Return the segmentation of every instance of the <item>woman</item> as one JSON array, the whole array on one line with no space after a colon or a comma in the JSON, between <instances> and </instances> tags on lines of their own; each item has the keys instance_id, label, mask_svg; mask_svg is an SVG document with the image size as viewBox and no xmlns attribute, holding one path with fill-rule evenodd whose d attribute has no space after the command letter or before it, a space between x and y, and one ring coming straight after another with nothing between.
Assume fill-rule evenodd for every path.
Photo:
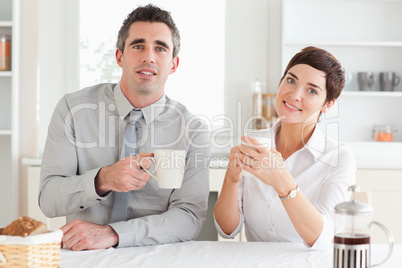
<instances>
[{"instance_id":1,"label":"woman","mask_svg":"<svg viewBox=\"0 0 402 268\"><path fill-rule=\"evenodd\" d=\"M344 71L339 62L327 51L313 47L307 47L293 57L289 63L280 82L276 98L275 107L280 120L271 128L273 149L264 148L254 139L243 136L242 141L254 143L256 149L243 145L232 148L229 158L229 163L221 193L214 209L215 224L220 235L225 238L232 238L242 229L243 221L245 224L245 233L248 241L302 241L313 249L326 249L333 237L333 215L335 205L348 199L348 186L354 184L356 167L354 157L350 148L343 144L338 144L321 132L317 124L320 115L329 111L339 96L345 84ZM242 176L242 169L255 176Z\"/></svg>"}]
</instances>

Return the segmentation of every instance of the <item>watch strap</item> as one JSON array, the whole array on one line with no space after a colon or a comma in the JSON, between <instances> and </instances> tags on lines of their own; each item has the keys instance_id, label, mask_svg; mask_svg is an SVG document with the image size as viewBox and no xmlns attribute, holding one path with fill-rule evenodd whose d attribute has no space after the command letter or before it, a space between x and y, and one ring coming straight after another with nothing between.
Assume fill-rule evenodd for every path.
<instances>
[{"instance_id":1,"label":"watch strap","mask_svg":"<svg viewBox=\"0 0 402 268\"><path fill-rule=\"evenodd\" d=\"M288 195L284 197L278 197L282 200L285 200L295 198L297 194L298 191L300 190L298 184L297 187L294 189L289 191Z\"/></svg>"}]
</instances>

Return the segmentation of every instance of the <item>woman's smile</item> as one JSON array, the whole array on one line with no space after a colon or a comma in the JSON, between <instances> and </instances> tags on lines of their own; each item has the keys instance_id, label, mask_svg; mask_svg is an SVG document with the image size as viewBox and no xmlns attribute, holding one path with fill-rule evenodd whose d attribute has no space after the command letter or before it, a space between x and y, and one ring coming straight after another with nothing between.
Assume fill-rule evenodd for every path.
<instances>
[{"instance_id":1,"label":"woman's smile","mask_svg":"<svg viewBox=\"0 0 402 268\"><path fill-rule=\"evenodd\" d=\"M303 110L292 105L285 101L282 102L284 103L286 108L288 108L289 111L301 111Z\"/></svg>"}]
</instances>

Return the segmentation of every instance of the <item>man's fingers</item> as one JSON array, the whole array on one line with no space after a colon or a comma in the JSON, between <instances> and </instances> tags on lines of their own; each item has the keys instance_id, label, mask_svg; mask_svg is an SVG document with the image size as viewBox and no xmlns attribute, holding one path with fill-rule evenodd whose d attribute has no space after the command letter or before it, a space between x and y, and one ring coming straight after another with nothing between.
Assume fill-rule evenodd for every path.
<instances>
[{"instance_id":1,"label":"man's fingers","mask_svg":"<svg viewBox=\"0 0 402 268\"><path fill-rule=\"evenodd\" d=\"M151 160L149 158L145 157L143 158L141 158L139 162L139 167L143 168L144 169L149 169L151 166Z\"/></svg>"},{"instance_id":2,"label":"man's fingers","mask_svg":"<svg viewBox=\"0 0 402 268\"><path fill-rule=\"evenodd\" d=\"M76 221L73 221L64 225L65 226L60 227L61 231L62 229L63 235L64 235L70 231L75 225L79 223L79 220L74 220Z\"/></svg>"}]
</instances>

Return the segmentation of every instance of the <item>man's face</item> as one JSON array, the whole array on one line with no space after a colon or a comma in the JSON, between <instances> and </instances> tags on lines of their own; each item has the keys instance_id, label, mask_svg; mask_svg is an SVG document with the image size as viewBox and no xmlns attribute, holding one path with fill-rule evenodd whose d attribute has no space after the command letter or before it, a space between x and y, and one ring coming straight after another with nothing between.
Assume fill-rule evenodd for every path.
<instances>
[{"instance_id":1,"label":"man's face","mask_svg":"<svg viewBox=\"0 0 402 268\"><path fill-rule=\"evenodd\" d=\"M118 64L123 70L121 82L122 89L124 93L140 94L146 96L156 96L161 97L164 91L164 87L168 76L176 71L178 64L178 57L173 58L173 49L172 32L166 24L156 22L152 23L148 22L135 22L130 27L127 39L125 41L123 54L118 48L116 52L116 59ZM127 89L131 93L125 92Z\"/></svg>"}]
</instances>

